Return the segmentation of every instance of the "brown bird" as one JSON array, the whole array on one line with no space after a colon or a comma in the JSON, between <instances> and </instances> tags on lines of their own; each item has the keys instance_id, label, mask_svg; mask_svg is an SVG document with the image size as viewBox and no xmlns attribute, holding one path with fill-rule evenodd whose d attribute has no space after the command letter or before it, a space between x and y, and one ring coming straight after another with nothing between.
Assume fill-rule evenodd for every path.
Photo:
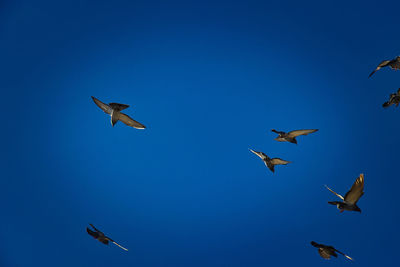
<instances>
[{"instance_id":1,"label":"brown bird","mask_svg":"<svg viewBox=\"0 0 400 267\"><path fill-rule=\"evenodd\" d=\"M389 66L391 69L398 70L400 69L400 56L397 56L397 57L391 60L385 60L380 63L377 67L369 76L370 77L377 71L383 67L385 67Z\"/></svg>"},{"instance_id":2,"label":"brown bird","mask_svg":"<svg viewBox=\"0 0 400 267\"><path fill-rule=\"evenodd\" d=\"M359 176L354 183L351 188L346 194L344 197L338 194L325 185L326 188L337 196L343 200L343 202L339 201L333 201L327 202L332 205L336 205L338 209L342 212L345 210L352 211L357 211L361 213L361 209L356 204L361 197L364 193L364 174L360 174Z\"/></svg>"},{"instance_id":3,"label":"brown bird","mask_svg":"<svg viewBox=\"0 0 400 267\"><path fill-rule=\"evenodd\" d=\"M134 120L130 117L122 112L119 112L129 107L129 105L122 104L116 103L112 103L106 104L102 102L96 98L92 96L92 98L96 105L102 109L103 111L111 116L111 123L113 127L118 121L120 121L127 125L137 129L145 129L146 127L142 124Z\"/></svg>"},{"instance_id":4,"label":"brown bird","mask_svg":"<svg viewBox=\"0 0 400 267\"><path fill-rule=\"evenodd\" d=\"M399 88L396 93L394 93L390 94L390 96L389 100L382 105L385 109L386 108L394 104L394 105L398 106L400 102L400 88Z\"/></svg>"},{"instance_id":5,"label":"brown bird","mask_svg":"<svg viewBox=\"0 0 400 267\"><path fill-rule=\"evenodd\" d=\"M337 253L341 254L350 260L354 260L351 257L339 251L332 246L322 245L324 244L319 244L313 241L311 241L311 245L317 248L318 248L318 252L321 257L329 260L331 257L332 256L336 258L337 258Z\"/></svg>"},{"instance_id":6,"label":"brown bird","mask_svg":"<svg viewBox=\"0 0 400 267\"><path fill-rule=\"evenodd\" d=\"M296 137L302 135L307 135L311 133L318 131L318 129L301 130L297 130L291 131L287 133L282 131L277 131L274 129L270 130L278 134L278 137L273 140L275 140L281 142L282 142L286 141L292 143L297 144L297 142Z\"/></svg>"},{"instance_id":7,"label":"brown bird","mask_svg":"<svg viewBox=\"0 0 400 267\"><path fill-rule=\"evenodd\" d=\"M86 229L87 229L88 234L102 243L106 245L108 245L110 241L111 242L123 249L123 250L127 251L129 250L125 248L120 245L110 238L104 235L104 233L95 228L91 223L90 226L96 231L93 231L87 227Z\"/></svg>"},{"instance_id":8,"label":"brown bird","mask_svg":"<svg viewBox=\"0 0 400 267\"><path fill-rule=\"evenodd\" d=\"M286 165L291 162L283 160L279 158L269 158L266 154L262 152L258 152L251 149L250 150L250 151L262 159L267 167L274 173L274 169L275 165Z\"/></svg>"}]
</instances>

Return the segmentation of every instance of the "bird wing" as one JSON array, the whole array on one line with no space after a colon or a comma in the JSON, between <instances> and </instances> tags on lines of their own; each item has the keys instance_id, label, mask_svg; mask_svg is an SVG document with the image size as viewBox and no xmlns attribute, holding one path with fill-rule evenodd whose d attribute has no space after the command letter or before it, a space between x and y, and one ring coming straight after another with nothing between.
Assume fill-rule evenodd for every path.
<instances>
[{"instance_id":1,"label":"bird wing","mask_svg":"<svg viewBox=\"0 0 400 267\"><path fill-rule=\"evenodd\" d=\"M262 152L258 152L251 149L249 149L250 151L259 157L263 160L265 161L267 159L267 155Z\"/></svg>"},{"instance_id":2,"label":"bird wing","mask_svg":"<svg viewBox=\"0 0 400 267\"><path fill-rule=\"evenodd\" d=\"M326 259L330 259L331 255L323 248L319 248L318 251L319 255L323 258Z\"/></svg>"},{"instance_id":3,"label":"bird wing","mask_svg":"<svg viewBox=\"0 0 400 267\"><path fill-rule=\"evenodd\" d=\"M286 161L279 158L272 158L270 162L274 165L288 165L286 164L290 163L290 161Z\"/></svg>"},{"instance_id":4,"label":"bird wing","mask_svg":"<svg viewBox=\"0 0 400 267\"><path fill-rule=\"evenodd\" d=\"M88 234L97 239L99 236L98 232L93 231L87 227L86 229L88 233Z\"/></svg>"},{"instance_id":5,"label":"bird wing","mask_svg":"<svg viewBox=\"0 0 400 267\"><path fill-rule=\"evenodd\" d=\"M305 130L297 130L291 131L288 133L288 137L293 138L294 138L301 135L307 135L311 133L313 133L319 130L317 129L309 129Z\"/></svg>"},{"instance_id":6,"label":"bird wing","mask_svg":"<svg viewBox=\"0 0 400 267\"><path fill-rule=\"evenodd\" d=\"M96 98L92 96L92 98L96 105L102 109L105 113L110 114L111 114L112 110L112 108L108 105L102 102Z\"/></svg>"},{"instance_id":7,"label":"bird wing","mask_svg":"<svg viewBox=\"0 0 400 267\"><path fill-rule=\"evenodd\" d=\"M125 248L118 244L117 242L113 241L110 239L110 241L122 249L126 251L127 251L129 250Z\"/></svg>"},{"instance_id":8,"label":"bird wing","mask_svg":"<svg viewBox=\"0 0 400 267\"><path fill-rule=\"evenodd\" d=\"M335 250L336 252L344 256L348 259L354 261L353 258L352 258L349 256L336 249Z\"/></svg>"},{"instance_id":9,"label":"bird wing","mask_svg":"<svg viewBox=\"0 0 400 267\"><path fill-rule=\"evenodd\" d=\"M344 200L344 197L339 194L335 192L326 185L325 186L326 188L337 196L343 200Z\"/></svg>"},{"instance_id":10,"label":"bird wing","mask_svg":"<svg viewBox=\"0 0 400 267\"><path fill-rule=\"evenodd\" d=\"M398 88L397 93L397 95L400 95L400 88Z\"/></svg>"},{"instance_id":11,"label":"bird wing","mask_svg":"<svg viewBox=\"0 0 400 267\"><path fill-rule=\"evenodd\" d=\"M351 204L356 204L357 202L361 197L364 193L363 191L364 187L364 176L365 175L361 174L360 175L356 180L349 191L346 194L344 198L344 201Z\"/></svg>"},{"instance_id":12,"label":"bird wing","mask_svg":"<svg viewBox=\"0 0 400 267\"><path fill-rule=\"evenodd\" d=\"M146 127L142 124L134 120L130 117L127 115L123 113L120 113L119 116L119 120L125 124L129 126L133 127L137 129L145 129Z\"/></svg>"},{"instance_id":13,"label":"bird wing","mask_svg":"<svg viewBox=\"0 0 400 267\"><path fill-rule=\"evenodd\" d=\"M381 62L373 72L370 72L372 73L368 76L370 77L377 71L383 67L385 67L389 65L390 62L391 64L391 60L385 60Z\"/></svg>"}]
</instances>

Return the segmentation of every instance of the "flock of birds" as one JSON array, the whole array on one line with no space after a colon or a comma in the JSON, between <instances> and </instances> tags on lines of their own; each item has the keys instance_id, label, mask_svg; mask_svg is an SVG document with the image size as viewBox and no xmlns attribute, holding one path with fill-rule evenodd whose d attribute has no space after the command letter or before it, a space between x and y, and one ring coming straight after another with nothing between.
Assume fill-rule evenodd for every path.
<instances>
[{"instance_id":1,"label":"flock of birds","mask_svg":"<svg viewBox=\"0 0 400 267\"><path fill-rule=\"evenodd\" d=\"M327 189L341 199L341 201L329 201L328 203L337 207L342 212L346 210L349 211L356 211L361 213L361 209L357 205L358 200L364 195L364 174L360 174L353 184L349 191L343 196L337 193L327 186L325 185ZM145 129L146 127L142 124L136 121L121 111L129 107L129 105L117 103L112 103L106 104L92 96L94 103L102 110L111 117L111 123L113 128L118 121L137 129ZM294 130L289 132L277 131L273 129L271 131L279 135L274 140L281 142L289 142L297 145L297 137L317 132L319 129ZM332 246L321 244L311 240L311 245L317 248L320 256L325 259L329 259L332 257L337 257L338 253L350 260L354 260L351 257L341 252ZM274 173L276 165L286 165L291 162L278 158L271 158L264 153L250 149L250 151L262 159L266 166ZM90 225L93 229L86 227L87 233L100 242L107 245L111 242L127 252L128 250L103 233L90 223ZM396 70L400 70L400 56L398 56L391 60L383 60L369 76L370 77L377 71L382 68L388 66L392 69ZM394 105L398 106L400 102L400 87L397 92L391 94L389 100L383 104L384 108Z\"/></svg>"}]
</instances>

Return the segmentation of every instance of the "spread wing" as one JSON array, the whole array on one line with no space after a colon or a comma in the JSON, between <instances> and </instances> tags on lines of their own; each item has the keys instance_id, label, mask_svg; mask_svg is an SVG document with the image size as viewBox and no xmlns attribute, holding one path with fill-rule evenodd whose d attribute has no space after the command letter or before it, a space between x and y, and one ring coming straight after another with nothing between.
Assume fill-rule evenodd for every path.
<instances>
[{"instance_id":1,"label":"spread wing","mask_svg":"<svg viewBox=\"0 0 400 267\"><path fill-rule=\"evenodd\" d=\"M384 67L388 66L391 61L392 60L385 60L381 62L373 72L370 72L372 73L368 76L370 77L377 71L383 67Z\"/></svg>"},{"instance_id":2,"label":"spread wing","mask_svg":"<svg viewBox=\"0 0 400 267\"><path fill-rule=\"evenodd\" d=\"M357 202L361 197L364 193L363 191L364 189L364 176L365 175L361 174L360 175L356 180L349 191L346 194L344 198L344 201L351 204L356 204Z\"/></svg>"},{"instance_id":3,"label":"spread wing","mask_svg":"<svg viewBox=\"0 0 400 267\"><path fill-rule=\"evenodd\" d=\"M270 162L274 165L288 165L286 164L290 163L290 161L286 161L279 158L272 158Z\"/></svg>"},{"instance_id":4,"label":"spread wing","mask_svg":"<svg viewBox=\"0 0 400 267\"><path fill-rule=\"evenodd\" d=\"M349 256L343 253L336 249L335 250L336 252L342 255L348 259L354 261L352 260L354 259Z\"/></svg>"},{"instance_id":5,"label":"spread wing","mask_svg":"<svg viewBox=\"0 0 400 267\"><path fill-rule=\"evenodd\" d=\"M120 245L114 241L110 239L110 241L122 249L126 251L127 251L129 250L125 248Z\"/></svg>"},{"instance_id":6,"label":"spread wing","mask_svg":"<svg viewBox=\"0 0 400 267\"><path fill-rule=\"evenodd\" d=\"M302 135L307 135L311 133L313 133L319 130L317 129L308 129L306 130L297 130L291 131L288 133L288 137L292 138Z\"/></svg>"},{"instance_id":7,"label":"spread wing","mask_svg":"<svg viewBox=\"0 0 400 267\"><path fill-rule=\"evenodd\" d=\"M146 127L142 124L134 120L130 117L127 115L123 113L120 113L119 116L119 120L125 124L129 126L133 127L137 129L145 129Z\"/></svg>"},{"instance_id":8,"label":"spread wing","mask_svg":"<svg viewBox=\"0 0 400 267\"><path fill-rule=\"evenodd\" d=\"M102 102L96 98L92 96L92 98L96 105L102 109L105 113L110 114L111 114L112 110L112 108L108 105Z\"/></svg>"},{"instance_id":9,"label":"spread wing","mask_svg":"<svg viewBox=\"0 0 400 267\"><path fill-rule=\"evenodd\" d=\"M339 194L338 194L331 189L326 185L325 186L326 188L334 194L343 200L344 200L344 197Z\"/></svg>"},{"instance_id":10,"label":"spread wing","mask_svg":"<svg viewBox=\"0 0 400 267\"><path fill-rule=\"evenodd\" d=\"M249 149L250 151L259 157L264 161L268 158L268 156L262 152L258 152L251 149Z\"/></svg>"}]
</instances>

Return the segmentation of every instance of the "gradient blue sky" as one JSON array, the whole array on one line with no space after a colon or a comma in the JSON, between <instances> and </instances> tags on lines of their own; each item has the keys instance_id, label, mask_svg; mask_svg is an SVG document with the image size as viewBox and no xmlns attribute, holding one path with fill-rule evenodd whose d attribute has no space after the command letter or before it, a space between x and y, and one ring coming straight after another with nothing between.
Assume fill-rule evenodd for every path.
<instances>
[{"instance_id":1,"label":"gradient blue sky","mask_svg":"<svg viewBox=\"0 0 400 267\"><path fill-rule=\"evenodd\" d=\"M394 266L397 261L400 219L397 196L400 183L398 174L399 124L400 109L390 108L385 110L380 106L400 85L400 72L383 69L368 80L368 75L381 60L400 55L399 1L329 1L223 1L4 1L0 3L0 81L3 109L1 177L0 181L2 209L0 255L0 266L12 267L41 266L138 266L142 267L177 266L336 266L347 264L355 266ZM359 202L363 214L346 212L341 214L326 202L336 197L322 186L326 184L344 194L361 172L365 173L365 194ZM105 102L118 102L132 105L125 112L149 127L143 132L118 123L113 129L108 118L91 100L91 94ZM273 141L272 128L287 130L302 128L320 128L319 133L299 138L299 145ZM355 258L354 264L343 258L325 262L309 244L311 240L333 245ZM92 239L84 230L88 223L92 223L130 250L126 252L115 246L107 247ZM250 148L292 161L289 166L278 166L274 175L263 164L261 160L249 152Z\"/></svg>"}]
</instances>

